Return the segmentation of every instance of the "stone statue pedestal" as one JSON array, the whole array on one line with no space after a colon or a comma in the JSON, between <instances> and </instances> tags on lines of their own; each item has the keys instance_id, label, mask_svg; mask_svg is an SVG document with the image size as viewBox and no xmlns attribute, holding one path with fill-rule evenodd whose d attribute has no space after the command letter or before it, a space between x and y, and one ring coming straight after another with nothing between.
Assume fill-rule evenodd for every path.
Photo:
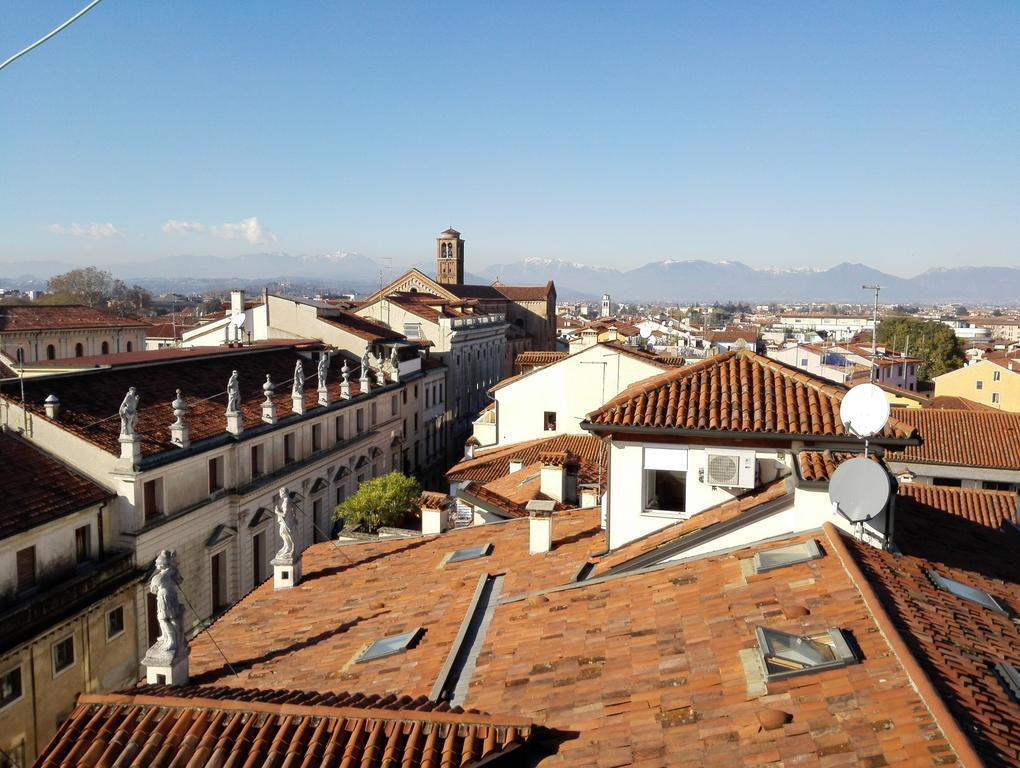
<instances>
[{"instance_id":1,"label":"stone statue pedestal","mask_svg":"<svg viewBox=\"0 0 1020 768\"><path fill-rule=\"evenodd\" d=\"M185 448L189 447L189 429L187 425L182 423L181 425L172 424L170 428L171 442L179 448Z\"/></svg>"},{"instance_id":2,"label":"stone statue pedestal","mask_svg":"<svg viewBox=\"0 0 1020 768\"><path fill-rule=\"evenodd\" d=\"M277 424L276 404L272 402L262 404L262 421L269 424Z\"/></svg>"},{"instance_id":3,"label":"stone statue pedestal","mask_svg":"<svg viewBox=\"0 0 1020 768\"><path fill-rule=\"evenodd\" d=\"M228 411L226 414L227 427L226 428L228 432L234 435L240 435L243 431L243 419L241 413Z\"/></svg>"},{"instance_id":4,"label":"stone statue pedestal","mask_svg":"<svg viewBox=\"0 0 1020 768\"><path fill-rule=\"evenodd\" d=\"M328 406L330 403L330 399L328 389L325 387L318 387L318 401L319 405L324 406Z\"/></svg>"},{"instance_id":5,"label":"stone statue pedestal","mask_svg":"<svg viewBox=\"0 0 1020 768\"><path fill-rule=\"evenodd\" d=\"M376 376L377 380L377 385L381 387L385 385L385 375L383 370L379 369Z\"/></svg>"},{"instance_id":6,"label":"stone statue pedestal","mask_svg":"<svg viewBox=\"0 0 1020 768\"><path fill-rule=\"evenodd\" d=\"M132 436L121 436L119 439L121 450L118 465L122 468L131 469L141 460L141 447L140 438L137 434Z\"/></svg>"},{"instance_id":7,"label":"stone statue pedestal","mask_svg":"<svg viewBox=\"0 0 1020 768\"><path fill-rule=\"evenodd\" d=\"M366 394L370 392L372 388L370 380L371 379L366 376L359 379L360 388L361 394Z\"/></svg>"},{"instance_id":8,"label":"stone statue pedestal","mask_svg":"<svg viewBox=\"0 0 1020 768\"><path fill-rule=\"evenodd\" d=\"M274 590L287 589L293 587L299 583L301 576L301 562L300 557L295 557L292 555L281 556L277 555L271 562L273 566L274 574Z\"/></svg>"},{"instance_id":9,"label":"stone statue pedestal","mask_svg":"<svg viewBox=\"0 0 1020 768\"><path fill-rule=\"evenodd\" d=\"M349 381L343 381L340 386L340 395L341 399L346 400L351 399L351 386Z\"/></svg>"},{"instance_id":10,"label":"stone statue pedestal","mask_svg":"<svg viewBox=\"0 0 1020 768\"><path fill-rule=\"evenodd\" d=\"M295 414L301 415L305 414L305 407L303 394L301 395L296 395L292 396L292 412Z\"/></svg>"},{"instance_id":11,"label":"stone statue pedestal","mask_svg":"<svg viewBox=\"0 0 1020 768\"><path fill-rule=\"evenodd\" d=\"M175 686L187 684L189 677L189 656L186 650L176 652L158 649L151 647L141 662L146 668L146 682L150 684L171 685Z\"/></svg>"}]
</instances>

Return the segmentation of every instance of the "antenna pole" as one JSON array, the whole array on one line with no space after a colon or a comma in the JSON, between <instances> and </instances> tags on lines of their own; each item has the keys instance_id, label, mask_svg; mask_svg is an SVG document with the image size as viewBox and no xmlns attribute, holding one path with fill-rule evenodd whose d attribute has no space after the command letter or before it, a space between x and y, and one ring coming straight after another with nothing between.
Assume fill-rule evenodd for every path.
<instances>
[{"instance_id":1,"label":"antenna pole","mask_svg":"<svg viewBox=\"0 0 1020 768\"><path fill-rule=\"evenodd\" d=\"M877 352L877 316L880 290L881 286L876 284L872 285L864 284L861 289L868 290L873 290L875 293L875 297L873 313L872 342L871 356L870 375L869 380L872 384L875 379L875 359Z\"/></svg>"}]
</instances>

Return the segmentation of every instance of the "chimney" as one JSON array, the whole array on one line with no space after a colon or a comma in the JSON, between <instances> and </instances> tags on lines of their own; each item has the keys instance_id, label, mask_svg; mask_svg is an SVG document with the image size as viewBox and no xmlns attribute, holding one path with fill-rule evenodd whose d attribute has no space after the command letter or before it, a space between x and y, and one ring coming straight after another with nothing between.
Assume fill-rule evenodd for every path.
<instances>
[{"instance_id":1,"label":"chimney","mask_svg":"<svg viewBox=\"0 0 1020 768\"><path fill-rule=\"evenodd\" d=\"M526 508L529 514L529 553L533 555L549 552L552 547L552 515L555 502L548 500L532 500L527 503Z\"/></svg>"},{"instance_id":2,"label":"chimney","mask_svg":"<svg viewBox=\"0 0 1020 768\"><path fill-rule=\"evenodd\" d=\"M424 491L419 500L419 504L422 521L422 535L438 534L447 530L449 518L448 512L450 501L450 497L444 493Z\"/></svg>"},{"instance_id":3,"label":"chimney","mask_svg":"<svg viewBox=\"0 0 1020 768\"><path fill-rule=\"evenodd\" d=\"M44 403L45 413L46 417L52 420L57 420L59 416L60 406L59 398L55 394L51 394L45 399Z\"/></svg>"},{"instance_id":4,"label":"chimney","mask_svg":"<svg viewBox=\"0 0 1020 768\"><path fill-rule=\"evenodd\" d=\"M245 294L244 290L232 290L230 293L230 312L231 316L243 313L245 308Z\"/></svg>"},{"instance_id":5,"label":"chimney","mask_svg":"<svg viewBox=\"0 0 1020 768\"><path fill-rule=\"evenodd\" d=\"M541 493L558 502L564 502L566 498L566 467L569 457L565 451L544 451L539 454L539 459L541 463L540 478L540 489Z\"/></svg>"},{"instance_id":6,"label":"chimney","mask_svg":"<svg viewBox=\"0 0 1020 768\"><path fill-rule=\"evenodd\" d=\"M480 441L473 435L465 441L464 455L464 459L467 460L473 459L475 455L475 451L476 447L480 446Z\"/></svg>"},{"instance_id":7,"label":"chimney","mask_svg":"<svg viewBox=\"0 0 1020 768\"><path fill-rule=\"evenodd\" d=\"M599 502L599 485L594 483L589 483L579 485L580 493L580 508L592 508L598 506Z\"/></svg>"},{"instance_id":8,"label":"chimney","mask_svg":"<svg viewBox=\"0 0 1020 768\"><path fill-rule=\"evenodd\" d=\"M519 457L514 457L509 460L508 474L513 474L523 469L523 458Z\"/></svg>"}]
</instances>

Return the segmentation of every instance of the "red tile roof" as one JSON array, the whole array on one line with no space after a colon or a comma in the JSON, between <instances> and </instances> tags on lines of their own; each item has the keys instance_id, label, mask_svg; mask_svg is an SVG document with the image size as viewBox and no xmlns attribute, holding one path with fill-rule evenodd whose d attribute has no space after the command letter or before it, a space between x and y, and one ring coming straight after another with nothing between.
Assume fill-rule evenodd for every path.
<instances>
[{"instance_id":1,"label":"red tile roof","mask_svg":"<svg viewBox=\"0 0 1020 768\"><path fill-rule=\"evenodd\" d=\"M348 312L338 310L328 316L318 318L329 324L333 325L358 337L373 342L400 340L404 339L403 335L374 320Z\"/></svg>"},{"instance_id":2,"label":"red tile roof","mask_svg":"<svg viewBox=\"0 0 1020 768\"><path fill-rule=\"evenodd\" d=\"M862 452L842 452L827 450L806 450L798 452L798 458L801 475L804 480L814 482L828 482L838 465L849 459L863 456ZM876 454L872 453L870 457L877 460Z\"/></svg>"},{"instance_id":3,"label":"red tile roof","mask_svg":"<svg viewBox=\"0 0 1020 768\"><path fill-rule=\"evenodd\" d=\"M927 401L923 406L923 408L949 410L984 411L999 411L991 406L982 404L959 396L936 396Z\"/></svg>"},{"instance_id":4,"label":"red tile roof","mask_svg":"<svg viewBox=\"0 0 1020 768\"><path fill-rule=\"evenodd\" d=\"M474 300L452 302L444 298L421 292L395 292L386 295L385 299L391 301L412 314L431 322L438 322L440 318L458 318L469 314L462 310L467 307L474 307Z\"/></svg>"},{"instance_id":5,"label":"red tile roof","mask_svg":"<svg viewBox=\"0 0 1020 768\"><path fill-rule=\"evenodd\" d=\"M118 409L129 387L135 386L140 397L137 429L141 437L142 454L146 456L177 449L169 441L169 426L173 419L171 405L179 387L188 406L186 417L192 442L226 433L226 385L232 370L238 370L241 390L241 413L246 429L261 425L262 386L268 373L276 387L274 397L279 418L286 418L293 413L290 383L299 352L323 348L321 344L300 342L285 346L239 348L232 353L163 361L156 364L118 367L50 377L37 377L25 380L25 396L28 408L40 418L45 418L43 402L49 394L55 394L62 404L57 425L115 455L120 454ZM319 407L314 360L305 359L304 407L310 412ZM343 355L333 355L329 376L329 388L332 402L339 402L340 368L343 363ZM350 358L352 394L359 394L358 373L360 362ZM145 354L171 356L184 350L168 349ZM3 394L19 404L20 397Z\"/></svg>"},{"instance_id":6,"label":"red tile roof","mask_svg":"<svg viewBox=\"0 0 1020 768\"><path fill-rule=\"evenodd\" d=\"M516 367L542 365L547 365L567 357L569 353L564 351L526 351L518 354L515 359L515 363Z\"/></svg>"},{"instance_id":7,"label":"red tile roof","mask_svg":"<svg viewBox=\"0 0 1020 768\"><path fill-rule=\"evenodd\" d=\"M177 688L164 687L145 694L84 694L36 763L40 768L89 765L182 766L197 768L232 765L291 765L432 768L459 766L463 768L481 764L524 765L524 747L531 735L530 723L519 718L501 718L416 705L379 708L331 703L344 695L302 695L291 692L269 701L257 691L231 690L226 695L214 688L207 697L202 689L191 688L184 697Z\"/></svg>"},{"instance_id":8,"label":"red tile roof","mask_svg":"<svg viewBox=\"0 0 1020 768\"><path fill-rule=\"evenodd\" d=\"M0 431L0 497L6 501L0 508L0 540L114 497L113 493L67 467L52 456L29 442L9 432Z\"/></svg>"},{"instance_id":9,"label":"red tile roof","mask_svg":"<svg viewBox=\"0 0 1020 768\"><path fill-rule=\"evenodd\" d=\"M180 339L185 331L189 330L195 326L191 324L187 324L168 322L164 322L152 325L146 330L146 337L154 339Z\"/></svg>"},{"instance_id":10,"label":"red tile roof","mask_svg":"<svg viewBox=\"0 0 1020 768\"><path fill-rule=\"evenodd\" d=\"M516 443L475 452L475 458L460 461L447 471L446 477L451 483L470 480L485 484L509 475L509 464L511 459L519 459L526 466L539 463L539 454L546 451L568 451L580 459L579 475L588 478L599 476L600 472L605 475L604 456L605 448L599 439L591 435L572 435L568 434Z\"/></svg>"},{"instance_id":11,"label":"red tile roof","mask_svg":"<svg viewBox=\"0 0 1020 768\"><path fill-rule=\"evenodd\" d=\"M0 333L59 329L64 330L94 328L102 328L147 327L148 323L133 318L117 315L107 311L82 305L71 304L67 305L16 305L0 306Z\"/></svg>"},{"instance_id":12,"label":"red tile roof","mask_svg":"<svg viewBox=\"0 0 1020 768\"><path fill-rule=\"evenodd\" d=\"M915 428L922 436L922 443L884 452L886 463L897 462L965 466L1010 470L1020 469L1020 413L922 408L893 408L893 417Z\"/></svg>"},{"instance_id":13,"label":"red tile roof","mask_svg":"<svg viewBox=\"0 0 1020 768\"><path fill-rule=\"evenodd\" d=\"M679 429L844 437L849 436L839 419L839 404L847 390L843 387L747 350L739 350L725 353L635 384L588 416L590 423L602 427L649 427L667 430ZM915 436L914 428L892 417L880 436L889 439L905 439Z\"/></svg>"},{"instance_id":14,"label":"red tile roof","mask_svg":"<svg viewBox=\"0 0 1020 768\"><path fill-rule=\"evenodd\" d=\"M555 291L554 283L550 280L543 286L509 286L497 282L491 286L509 300L514 301L546 301Z\"/></svg>"},{"instance_id":15,"label":"red tile roof","mask_svg":"<svg viewBox=\"0 0 1020 768\"><path fill-rule=\"evenodd\" d=\"M930 510L937 510L995 530L1007 525L1017 526L1020 521L1018 517L1018 496L1015 492L993 490L965 489L916 483L906 483L901 485L898 492L899 506L907 509L908 514L917 515Z\"/></svg>"},{"instance_id":16,"label":"red tile roof","mask_svg":"<svg viewBox=\"0 0 1020 768\"><path fill-rule=\"evenodd\" d=\"M673 358L661 357L651 353L639 350L622 343L614 342L600 342L595 346L650 363L661 370L669 370L684 364L683 358ZM494 392L523 377L537 374L544 366L539 366L501 380L489 388L488 392ZM574 356L582 354L592 347L587 347L570 353L536 353L541 354L558 355L553 359L549 360L548 365L552 365ZM535 353L519 353L518 358L525 354L537 354Z\"/></svg>"}]
</instances>

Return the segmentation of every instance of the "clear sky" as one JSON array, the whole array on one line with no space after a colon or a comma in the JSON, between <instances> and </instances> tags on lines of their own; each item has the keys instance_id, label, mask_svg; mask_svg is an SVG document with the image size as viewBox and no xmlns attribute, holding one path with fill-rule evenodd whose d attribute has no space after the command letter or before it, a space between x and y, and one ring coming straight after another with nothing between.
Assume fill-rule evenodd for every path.
<instances>
[{"instance_id":1,"label":"clear sky","mask_svg":"<svg viewBox=\"0 0 1020 768\"><path fill-rule=\"evenodd\" d=\"M106 0L63 33L0 72L0 262L55 259L82 264L128 262L181 253L232 255L272 249L295 254L348 250L402 264L433 257L435 235L453 224L467 239L469 269L535 255L624 268L659 259L741 260L753 266L826 266L850 259L906 276L932 266L1020 264L1020 2L997 2L551 2L242 2ZM7 0L0 5L0 60L31 42L82 7L86 0Z\"/></svg>"}]
</instances>

